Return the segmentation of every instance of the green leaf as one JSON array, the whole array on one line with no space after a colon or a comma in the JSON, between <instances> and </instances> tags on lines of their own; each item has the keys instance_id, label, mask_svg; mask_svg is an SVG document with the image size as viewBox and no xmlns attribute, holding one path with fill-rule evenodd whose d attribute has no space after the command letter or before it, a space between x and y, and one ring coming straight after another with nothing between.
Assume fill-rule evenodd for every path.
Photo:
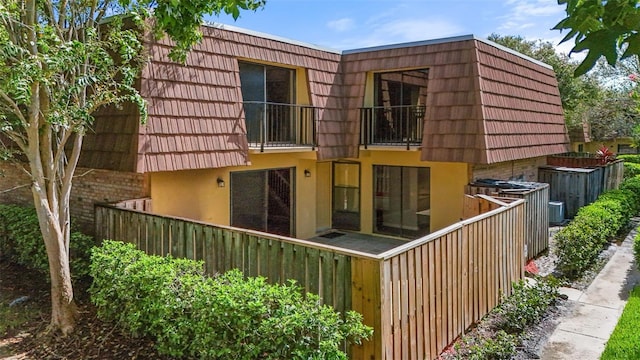
<instances>
[{"instance_id":1,"label":"green leaf","mask_svg":"<svg viewBox=\"0 0 640 360\"><path fill-rule=\"evenodd\" d=\"M592 50L589 50L588 54L581 64L576 68L574 72L574 76L577 77L586 74L589 70L593 68L597 61L601 56L601 54L596 52Z\"/></svg>"},{"instance_id":2,"label":"green leaf","mask_svg":"<svg viewBox=\"0 0 640 360\"><path fill-rule=\"evenodd\" d=\"M623 54L622 53L621 59L624 59L635 55L640 54L640 34L635 33L629 36L625 41L627 43L627 47Z\"/></svg>"}]
</instances>

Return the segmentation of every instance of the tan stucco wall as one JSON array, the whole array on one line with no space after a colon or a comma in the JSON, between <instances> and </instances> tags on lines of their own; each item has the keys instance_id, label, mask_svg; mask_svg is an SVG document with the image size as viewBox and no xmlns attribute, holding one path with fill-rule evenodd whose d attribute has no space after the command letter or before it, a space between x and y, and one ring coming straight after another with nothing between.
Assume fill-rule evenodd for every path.
<instances>
[{"instance_id":1,"label":"tan stucco wall","mask_svg":"<svg viewBox=\"0 0 640 360\"><path fill-rule=\"evenodd\" d=\"M575 152L579 152L579 146L583 145L582 152L592 153L596 153L599 148L603 145L607 147L616 154L618 151L618 145L632 145L632 138L617 138L617 139L602 141L595 141L586 143L582 142L571 142L571 150Z\"/></svg>"},{"instance_id":2,"label":"tan stucco wall","mask_svg":"<svg viewBox=\"0 0 640 360\"><path fill-rule=\"evenodd\" d=\"M374 221L373 206L373 165L409 166L414 167L430 167L431 192L430 204L431 212L431 232L439 230L460 220L462 216L464 187L469 181L468 169L467 164L461 163L427 162L420 161L420 152L416 150L408 151L401 149L395 151L385 150L360 150L361 169L362 173L361 196L362 201L361 206L361 230L365 233L371 233Z\"/></svg>"},{"instance_id":3,"label":"tan stucco wall","mask_svg":"<svg viewBox=\"0 0 640 360\"><path fill-rule=\"evenodd\" d=\"M274 153L254 153L250 155L252 166L217 169L154 173L151 177L151 192L154 213L190 218L223 225L230 225L230 173L236 171L245 171L280 168L295 168L295 236L301 238L309 238L320 232L331 228L332 170L332 162L316 162L314 151ZM360 159L350 159L361 163L361 196L361 232L371 234L374 220L373 205L373 165L409 166L414 167L429 167L431 179L431 231L436 231L460 220L462 216L462 203L464 187L469 181L468 165L460 163L423 162L419 160L420 154L418 150L385 150L362 150ZM224 180L226 187L218 187L217 178ZM304 170L310 170L311 176L305 177Z\"/></svg>"},{"instance_id":4,"label":"tan stucco wall","mask_svg":"<svg viewBox=\"0 0 640 360\"><path fill-rule=\"evenodd\" d=\"M313 236L316 232L316 199L315 201L317 173L316 169L315 152L308 151L304 152L268 153L250 153L251 166L216 169L153 173L151 177L151 194L153 201L153 212L160 214L184 217L222 225L230 225L230 172L282 168L295 168L295 193L297 197L295 204L295 236L304 238ZM217 182L218 177L225 182L225 187L218 187ZM311 177L304 177L304 169L311 171Z\"/></svg>"},{"instance_id":5,"label":"tan stucco wall","mask_svg":"<svg viewBox=\"0 0 640 360\"><path fill-rule=\"evenodd\" d=\"M332 193L332 178L331 174L332 168L332 162L319 162L316 166L316 177L317 181L316 196L316 230L319 232L327 230L331 228L331 211L332 203L331 205Z\"/></svg>"}]
</instances>

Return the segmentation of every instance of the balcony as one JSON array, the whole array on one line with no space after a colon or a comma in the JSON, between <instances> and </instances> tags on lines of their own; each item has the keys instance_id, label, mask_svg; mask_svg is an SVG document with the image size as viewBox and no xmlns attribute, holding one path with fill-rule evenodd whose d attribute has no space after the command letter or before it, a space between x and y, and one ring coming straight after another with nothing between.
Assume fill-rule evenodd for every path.
<instances>
[{"instance_id":1,"label":"balcony","mask_svg":"<svg viewBox=\"0 0 640 360\"><path fill-rule=\"evenodd\" d=\"M361 126L360 143L365 149L370 145L406 146L407 150L412 146L418 146L422 143L423 125L426 107L421 105L405 105L385 107L381 106L364 108L360 109Z\"/></svg>"},{"instance_id":2,"label":"balcony","mask_svg":"<svg viewBox=\"0 0 640 360\"><path fill-rule=\"evenodd\" d=\"M251 148L259 148L261 152L266 148L287 147L310 147L315 148L316 144L316 134L315 130L316 114L315 108L313 106L253 101L244 101L243 103L246 121L248 143Z\"/></svg>"}]
</instances>

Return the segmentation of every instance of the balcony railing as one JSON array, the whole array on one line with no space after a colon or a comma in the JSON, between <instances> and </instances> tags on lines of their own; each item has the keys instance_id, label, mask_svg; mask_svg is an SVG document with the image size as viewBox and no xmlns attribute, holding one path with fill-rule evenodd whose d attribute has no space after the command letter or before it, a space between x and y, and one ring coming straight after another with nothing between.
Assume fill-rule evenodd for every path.
<instances>
[{"instance_id":1,"label":"balcony railing","mask_svg":"<svg viewBox=\"0 0 640 360\"><path fill-rule=\"evenodd\" d=\"M245 101L243 104L246 118L247 136L250 147L259 147L261 152L266 147L284 147L307 146L315 147L316 143L316 134L315 130L316 114L315 108L311 106L263 102L251 101Z\"/></svg>"},{"instance_id":2,"label":"balcony railing","mask_svg":"<svg viewBox=\"0 0 640 360\"><path fill-rule=\"evenodd\" d=\"M368 145L403 145L408 149L412 146L420 145L422 141L423 125L426 107L421 105L406 105L402 106L381 107L383 106L363 108L360 109L361 125L360 144L367 148Z\"/></svg>"}]
</instances>

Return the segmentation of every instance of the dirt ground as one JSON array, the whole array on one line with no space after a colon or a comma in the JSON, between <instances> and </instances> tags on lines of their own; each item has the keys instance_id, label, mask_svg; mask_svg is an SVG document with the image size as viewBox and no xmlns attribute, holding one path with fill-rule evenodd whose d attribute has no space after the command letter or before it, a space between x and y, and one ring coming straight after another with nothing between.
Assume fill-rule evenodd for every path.
<instances>
[{"instance_id":1,"label":"dirt ground","mask_svg":"<svg viewBox=\"0 0 640 360\"><path fill-rule=\"evenodd\" d=\"M0 321L5 320L5 324L0 324L0 359L12 360L33 359L62 359L66 360L103 359L168 359L157 354L151 341L147 339L135 338L121 334L114 325L97 320L94 307L89 302L86 293L87 284L82 282L75 284L78 304L81 316L75 332L67 337L42 335L48 324L50 308L49 285L39 274L19 266L0 261ZM29 299L11 308L8 304L15 300L25 296Z\"/></svg>"}]
</instances>

